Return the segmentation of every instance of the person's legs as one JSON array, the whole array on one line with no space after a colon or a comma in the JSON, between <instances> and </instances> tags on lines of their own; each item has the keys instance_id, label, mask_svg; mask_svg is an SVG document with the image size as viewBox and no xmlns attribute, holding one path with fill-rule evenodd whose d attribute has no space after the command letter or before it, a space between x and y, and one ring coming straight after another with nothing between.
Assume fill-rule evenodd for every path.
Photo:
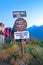
<instances>
[{"instance_id":1,"label":"person's legs","mask_svg":"<svg viewBox=\"0 0 43 65\"><path fill-rule=\"evenodd\" d=\"M2 35L0 35L0 44L2 44Z\"/></svg>"}]
</instances>

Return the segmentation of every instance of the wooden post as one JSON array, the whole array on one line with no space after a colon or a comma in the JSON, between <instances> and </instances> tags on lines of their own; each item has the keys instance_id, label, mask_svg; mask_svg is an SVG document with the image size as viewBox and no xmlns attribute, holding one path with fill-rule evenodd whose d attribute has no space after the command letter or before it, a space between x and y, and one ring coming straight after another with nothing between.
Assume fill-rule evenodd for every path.
<instances>
[{"instance_id":1,"label":"wooden post","mask_svg":"<svg viewBox=\"0 0 43 65\"><path fill-rule=\"evenodd\" d=\"M24 40L22 38L21 42L22 40L22 51L21 49L22 53L22 58L24 55Z\"/></svg>"}]
</instances>

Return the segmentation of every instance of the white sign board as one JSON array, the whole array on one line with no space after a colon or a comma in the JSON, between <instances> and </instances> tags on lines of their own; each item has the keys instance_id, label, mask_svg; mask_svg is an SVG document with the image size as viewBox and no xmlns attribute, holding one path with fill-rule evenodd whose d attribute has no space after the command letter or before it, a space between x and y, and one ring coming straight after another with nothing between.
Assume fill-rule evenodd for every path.
<instances>
[{"instance_id":1,"label":"white sign board","mask_svg":"<svg viewBox=\"0 0 43 65\"><path fill-rule=\"evenodd\" d=\"M20 32L14 32L14 39L25 39L29 38L29 31L24 31Z\"/></svg>"}]
</instances>

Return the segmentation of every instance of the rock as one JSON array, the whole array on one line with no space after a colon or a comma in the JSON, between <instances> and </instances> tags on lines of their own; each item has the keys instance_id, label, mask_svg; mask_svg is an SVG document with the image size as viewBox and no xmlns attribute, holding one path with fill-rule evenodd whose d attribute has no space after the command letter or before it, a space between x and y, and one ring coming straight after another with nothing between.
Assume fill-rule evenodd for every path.
<instances>
[{"instance_id":1,"label":"rock","mask_svg":"<svg viewBox=\"0 0 43 65\"><path fill-rule=\"evenodd\" d=\"M14 58L12 58L10 62L12 65L14 62Z\"/></svg>"},{"instance_id":2,"label":"rock","mask_svg":"<svg viewBox=\"0 0 43 65\"><path fill-rule=\"evenodd\" d=\"M25 65L25 63L21 60L19 61L20 65Z\"/></svg>"},{"instance_id":3,"label":"rock","mask_svg":"<svg viewBox=\"0 0 43 65\"><path fill-rule=\"evenodd\" d=\"M11 65L4 62L5 61L0 60L0 65Z\"/></svg>"}]
</instances>

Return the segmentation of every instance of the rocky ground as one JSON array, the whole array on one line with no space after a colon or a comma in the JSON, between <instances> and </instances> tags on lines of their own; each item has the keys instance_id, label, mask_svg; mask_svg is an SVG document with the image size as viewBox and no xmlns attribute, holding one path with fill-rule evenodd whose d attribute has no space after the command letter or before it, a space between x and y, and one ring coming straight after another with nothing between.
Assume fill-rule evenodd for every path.
<instances>
[{"instance_id":1,"label":"rocky ground","mask_svg":"<svg viewBox=\"0 0 43 65\"><path fill-rule=\"evenodd\" d=\"M4 62L5 61L0 60L0 65L10 65Z\"/></svg>"}]
</instances>

